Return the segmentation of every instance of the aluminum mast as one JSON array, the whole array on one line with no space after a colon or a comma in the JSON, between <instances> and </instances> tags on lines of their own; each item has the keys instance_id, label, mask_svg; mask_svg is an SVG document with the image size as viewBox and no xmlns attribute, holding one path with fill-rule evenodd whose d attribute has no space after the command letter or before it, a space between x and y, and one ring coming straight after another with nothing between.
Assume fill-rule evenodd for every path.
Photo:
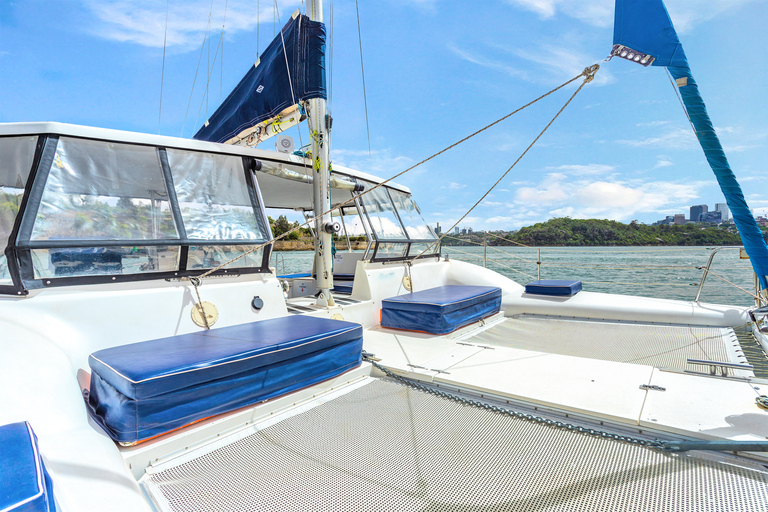
<instances>
[{"instance_id":1,"label":"aluminum mast","mask_svg":"<svg viewBox=\"0 0 768 512\"><path fill-rule=\"evenodd\" d=\"M333 229L339 225L333 222L329 211L331 207L329 179L329 147L328 126L326 112L326 100L322 98L314 98L309 101L308 113L311 132L311 151L315 176L313 183L314 216L318 217L315 222L315 269L317 286L320 291L317 301L318 306L331 306L335 305L330 291L333 285L332 264L332 233L339 230ZM323 22L323 9L322 0L309 0L307 8L308 14L312 21Z\"/></svg>"}]
</instances>

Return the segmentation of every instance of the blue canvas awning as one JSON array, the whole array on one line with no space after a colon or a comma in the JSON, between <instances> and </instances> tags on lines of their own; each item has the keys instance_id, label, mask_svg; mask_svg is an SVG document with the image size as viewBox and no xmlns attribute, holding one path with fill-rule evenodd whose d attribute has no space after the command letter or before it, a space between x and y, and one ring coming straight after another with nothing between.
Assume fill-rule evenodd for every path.
<instances>
[{"instance_id":1,"label":"blue canvas awning","mask_svg":"<svg viewBox=\"0 0 768 512\"><path fill-rule=\"evenodd\" d=\"M676 82L691 123L709 164L716 177L740 234L742 242L763 289L768 289L768 247L745 199L739 183L731 169L690 69L685 53L662 0L616 0L614 34L614 45L620 45L654 58L651 65L666 67Z\"/></svg>"},{"instance_id":2,"label":"blue canvas awning","mask_svg":"<svg viewBox=\"0 0 768 512\"><path fill-rule=\"evenodd\" d=\"M326 34L324 24L312 21L307 16L298 15L287 23L280 34L269 45L259 59L199 131L195 134L194 139L223 143L246 137L254 126L274 118L304 100L314 98L327 98L325 63Z\"/></svg>"}]
</instances>

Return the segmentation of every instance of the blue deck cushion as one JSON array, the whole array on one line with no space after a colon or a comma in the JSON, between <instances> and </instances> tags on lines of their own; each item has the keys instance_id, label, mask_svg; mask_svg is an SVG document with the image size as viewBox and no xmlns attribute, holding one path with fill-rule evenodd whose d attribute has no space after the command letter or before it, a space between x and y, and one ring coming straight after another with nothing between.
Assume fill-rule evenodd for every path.
<instances>
[{"instance_id":1,"label":"blue deck cushion","mask_svg":"<svg viewBox=\"0 0 768 512\"><path fill-rule=\"evenodd\" d=\"M496 287L476 286L447 285L389 298L382 301L381 325L385 327L426 332L433 334L445 334L498 312L501 304L501 289Z\"/></svg>"},{"instance_id":2,"label":"blue deck cushion","mask_svg":"<svg viewBox=\"0 0 768 512\"><path fill-rule=\"evenodd\" d=\"M56 510L53 494L52 482L46 470L38 450L37 439L28 422L20 422L0 426L0 510L4 512L51 512Z\"/></svg>"},{"instance_id":3,"label":"blue deck cushion","mask_svg":"<svg viewBox=\"0 0 768 512\"><path fill-rule=\"evenodd\" d=\"M312 385L342 373L361 364L362 327L355 323L300 315L284 317L120 346L95 352L89 358L92 375L88 404L92 416L118 442L131 443L155 436L204 418L252 404Z\"/></svg>"},{"instance_id":4,"label":"blue deck cushion","mask_svg":"<svg viewBox=\"0 0 768 512\"><path fill-rule=\"evenodd\" d=\"M582 290L582 285L581 281L562 280L539 280L526 284L525 289L526 293L543 295L558 296L571 296Z\"/></svg>"}]
</instances>

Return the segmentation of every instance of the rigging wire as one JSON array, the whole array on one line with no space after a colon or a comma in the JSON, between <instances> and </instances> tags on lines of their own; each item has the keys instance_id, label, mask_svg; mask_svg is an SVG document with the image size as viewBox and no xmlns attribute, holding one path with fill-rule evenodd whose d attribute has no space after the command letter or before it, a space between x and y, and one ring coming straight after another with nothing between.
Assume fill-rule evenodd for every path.
<instances>
[{"instance_id":1,"label":"rigging wire","mask_svg":"<svg viewBox=\"0 0 768 512\"><path fill-rule=\"evenodd\" d=\"M679 89L672 77L667 67L664 66L666 73L675 93L675 94L679 101L682 109L683 110L690 125L695 135L696 134L696 130L691 120L687 110L680 94Z\"/></svg>"},{"instance_id":2,"label":"rigging wire","mask_svg":"<svg viewBox=\"0 0 768 512\"><path fill-rule=\"evenodd\" d=\"M260 55L259 51L260 37L260 0L257 0L257 38L256 36L257 62L259 59L259 55Z\"/></svg>"},{"instance_id":3,"label":"rigging wire","mask_svg":"<svg viewBox=\"0 0 768 512\"><path fill-rule=\"evenodd\" d=\"M182 138L191 102L195 87L196 81L199 71L199 70L207 36L205 36L202 45L194 78L186 111L185 116L180 135Z\"/></svg>"},{"instance_id":4,"label":"rigging wire","mask_svg":"<svg viewBox=\"0 0 768 512\"><path fill-rule=\"evenodd\" d=\"M211 40L210 36L211 28L212 14L213 0L211 0L211 3L208 20L207 34L208 44L207 60L208 76L208 80L206 84L205 94L206 116L207 118L208 112L209 83L211 72L210 52ZM197 120L195 124L197 125Z\"/></svg>"},{"instance_id":5,"label":"rigging wire","mask_svg":"<svg viewBox=\"0 0 768 512\"><path fill-rule=\"evenodd\" d=\"M355 0L357 19L358 36L360 56L362 80L364 99L366 126L369 158L372 168L372 157L369 124L369 119L367 103L367 99L364 70L362 42L358 0Z\"/></svg>"},{"instance_id":6,"label":"rigging wire","mask_svg":"<svg viewBox=\"0 0 768 512\"><path fill-rule=\"evenodd\" d=\"M162 107L163 92L164 80L164 72L166 51L167 41L167 33L169 10L169 0L167 0L166 11L163 52L162 63L161 78L160 99L158 121L158 135L160 132L161 121Z\"/></svg>"},{"instance_id":7,"label":"rigging wire","mask_svg":"<svg viewBox=\"0 0 768 512\"><path fill-rule=\"evenodd\" d=\"M319 218L342 208L349 204L354 202L359 198L385 185L395 179L481 133L568 85L584 75L584 81L578 89L550 122L550 125L583 87L587 83L591 80L596 70L596 65L586 68L583 72L519 108L443 149L408 168L344 201L317 216L311 218L267 242L257 245L237 256L193 278L181 278L190 280L195 287L199 286L200 281L230 264L269 245L286 237L305 226L309 226Z\"/></svg>"},{"instance_id":8,"label":"rigging wire","mask_svg":"<svg viewBox=\"0 0 768 512\"><path fill-rule=\"evenodd\" d=\"M221 45L221 55L220 64L221 68L220 73L220 104L223 97L223 72L224 50L224 36L226 20L228 4L228 0L226 0L225 3L224 15L221 33L220 37Z\"/></svg>"},{"instance_id":9,"label":"rigging wire","mask_svg":"<svg viewBox=\"0 0 768 512\"><path fill-rule=\"evenodd\" d=\"M198 126L198 122L200 118L200 114L202 111L203 102L206 106L206 117L207 119L208 96L210 81L217 57L219 52L219 48L222 43L221 39L220 39L215 51L213 65L209 67L208 73L206 81L206 85L205 90L197 116L195 122L195 126Z\"/></svg>"},{"instance_id":10,"label":"rigging wire","mask_svg":"<svg viewBox=\"0 0 768 512\"><path fill-rule=\"evenodd\" d=\"M327 111L332 117L333 91L333 63L334 29L334 1L331 0L330 5L330 21L329 25L330 29L329 41L328 76L328 92Z\"/></svg>"},{"instance_id":11,"label":"rigging wire","mask_svg":"<svg viewBox=\"0 0 768 512\"><path fill-rule=\"evenodd\" d=\"M586 68L580 76L585 77L582 83L550 121L518 158L466 213L449 228L447 232L429 245L416 256L407 262L409 265L428 251L438 243L446 236L486 198L512 170L549 128L585 85L593 80L595 74L599 68L599 64L595 64Z\"/></svg>"}]
</instances>

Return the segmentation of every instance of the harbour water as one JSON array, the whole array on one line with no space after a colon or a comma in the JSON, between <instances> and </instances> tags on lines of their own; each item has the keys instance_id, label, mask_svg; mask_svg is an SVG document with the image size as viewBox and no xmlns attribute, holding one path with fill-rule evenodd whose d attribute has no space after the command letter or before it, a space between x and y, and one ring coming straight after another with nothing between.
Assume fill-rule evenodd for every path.
<instances>
[{"instance_id":1,"label":"harbour water","mask_svg":"<svg viewBox=\"0 0 768 512\"><path fill-rule=\"evenodd\" d=\"M691 301L695 298L703 273L699 267L705 266L712 252L712 247L687 247L541 247L541 279L570 279L583 281L583 290L598 292L615 293ZM754 298L747 292L754 292L754 276L749 260L740 258L738 248L726 248L716 254L700 298L702 302L748 306L754 304ZM537 280L537 262L539 250L525 247L444 246L441 253L449 258L486 266L522 284ZM276 266L279 274L310 271L314 254L310 251L273 252L271 265Z\"/></svg>"}]
</instances>

